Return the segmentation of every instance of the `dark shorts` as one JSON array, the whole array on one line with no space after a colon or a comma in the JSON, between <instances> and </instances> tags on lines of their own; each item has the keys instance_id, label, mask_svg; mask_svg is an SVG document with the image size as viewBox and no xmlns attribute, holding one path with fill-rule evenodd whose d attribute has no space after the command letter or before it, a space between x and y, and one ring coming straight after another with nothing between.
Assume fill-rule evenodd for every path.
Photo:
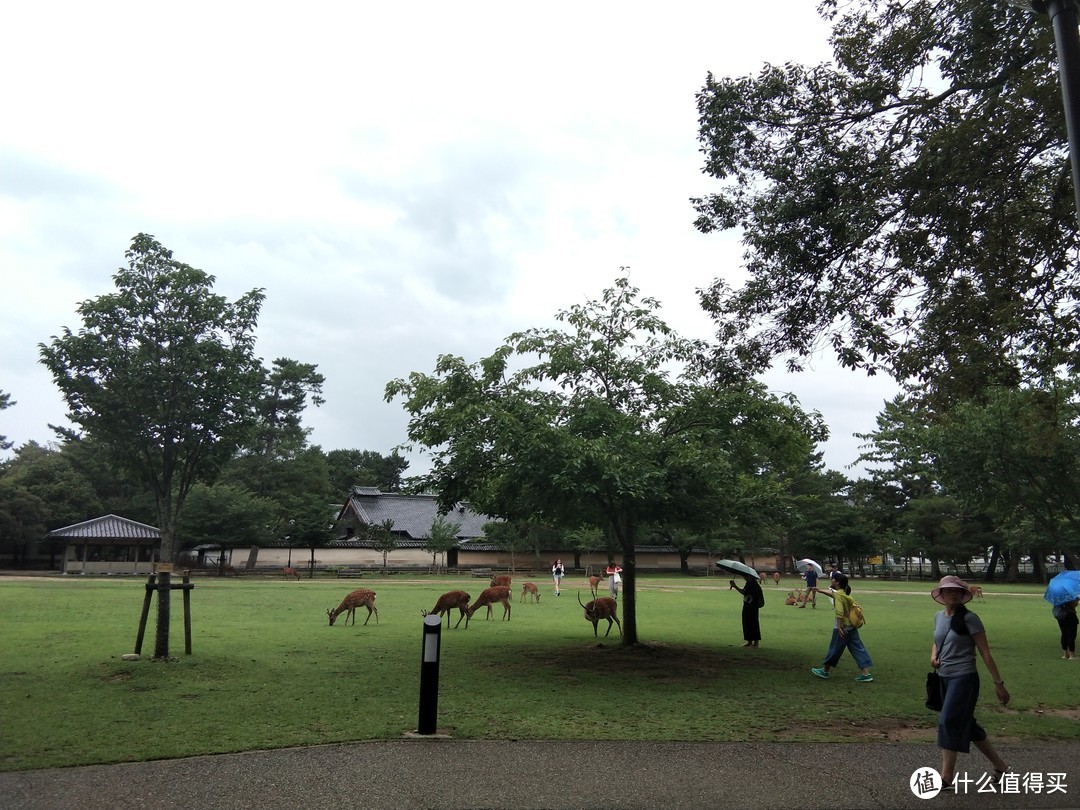
<instances>
[{"instance_id":1,"label":"dark shorts","mask_svg":"<svg viewBox=\"0 0 1080 810\"><path fill-rule=\"evenodd\" d=\"M980 688L979 676L976 672L965 675L947 678L942 678L943 704L938 723L937 744L939 748L964 753L970 752L970 743L983 741L987 736L986 732L977 722L974 715Z\"/></svg>"}]
</instances>

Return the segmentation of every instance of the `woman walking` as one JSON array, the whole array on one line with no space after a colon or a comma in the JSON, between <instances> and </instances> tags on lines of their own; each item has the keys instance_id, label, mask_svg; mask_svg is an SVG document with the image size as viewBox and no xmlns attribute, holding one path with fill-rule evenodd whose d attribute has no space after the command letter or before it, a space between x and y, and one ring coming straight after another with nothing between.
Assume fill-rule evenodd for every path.
<instances>
[{"instance_id":1,"label":"woman walking","mask_svg":"<svg viewBox=\"0 0 1080 810\"><path fill-rule=\"evenodd\" d=\"M552 567L552 576L554 584L554 592L556 596L561 596L561 581L565 574L565 569L560 557L554 563Z\"/></svg>"},{"instance_id":2,"label":"woman walking","mask_svg":"<svg viewBox=\"0 0 1080 810\"><path fill-rule=\"evenodd\" d=\"M1053 610L1053 614L1058 623L1061 633L1062 658L1066 660L1076 660L1076 641L1079 621L1078 620L1077 609L1080 599L1076 599L1070 602L1055 606Z\"/></svg>"},{"instance_id":3,"label":"woman walking","mask_svg":"<svg viewBox=\"0 0 1080 810\"><path fill-rule=\"evenodd\" d=\"M764 595L757 578L744 574L745 584L741 589L734 580L730 580L730 589L735 589L743 596L742 625L744 640L743 647L758 647L761 639L759 616L759 610L764 604Z\"/></svg>"},{"instance_id":4,"label":"woman walking","mask_svg":"<svg viewBox=\"0 0 1080 810\"><path fill-rule=\"evenodd\" d=\"M1010 697L989 647L984 626L980 618L965 606L973 598L967 584L955 576L945 576L931 593L933 599L945 608L934 615L934 629L930 663L941 677L942 707L938 722L937 743L942 752L941 775L945 791L954 790L955 768L959 752L968 753L972 742L992 764L998 782L1009 768L988 740L986 732L975 719L975 709L978 701L980 682L976 661L977 649L994 683L996 695L1003 706L1008 704Z\"/></svg>"},{"instance_id":5,"label":"woman walking","mask_svg":"<svg viewBox=\"0 0 1080 810\"><path fill-rule=\"evenodd\" d=\"M823 679L828 679L832 669L836 667L845 649L849 650L861 672L854 679L858 682L872 682L874 678L870 671L872 660L860 637L858 629L851 624L849 616L852 601L850 597L851 590L847 576L835 570L830 577L831 590L826 593L815 587L813 592L823 592L833 600L835 621L829 649L822 666L811 669L812 674Z\"/></svg>"}]
</instances>

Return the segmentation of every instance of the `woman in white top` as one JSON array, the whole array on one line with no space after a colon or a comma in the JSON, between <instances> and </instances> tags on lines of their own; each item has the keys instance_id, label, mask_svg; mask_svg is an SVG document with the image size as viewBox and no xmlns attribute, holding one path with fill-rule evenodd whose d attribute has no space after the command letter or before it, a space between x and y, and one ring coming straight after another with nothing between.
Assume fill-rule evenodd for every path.
<instances>
[{"instance_id":1,"label":"woman in white top","mask_svg":"<svg viewBox=\"0 0 1080 810\"><path fill-rule=\"evenodd\" d=\"M565 572L564 566L560 558L555 561L552 567L552 575L554 583L554 591L556 596L561 595L560 584Z\"/></svg>"}]
</instances>

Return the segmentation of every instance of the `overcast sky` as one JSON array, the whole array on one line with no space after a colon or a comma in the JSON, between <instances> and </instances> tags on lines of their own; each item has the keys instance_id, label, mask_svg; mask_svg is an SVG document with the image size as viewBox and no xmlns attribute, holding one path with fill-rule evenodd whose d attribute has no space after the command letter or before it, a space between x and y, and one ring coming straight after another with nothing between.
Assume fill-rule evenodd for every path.
<instances>
[{"instance_id":1,"label":"overcast sky","mask_svg":"<svg viewBox=\"0 0 1080 810\"><path fill-rule=\"evenodd\" d=\"M317 364L326 378L326 404L304 416L322 449L355 448L388 453L405 439L406 415L399 402L384 403L383 388L392 378L433 370L437 354L486 357L514 330L550 325L556 311L597 297L628 266L632 283L664 304L661 315L684 336L709 337L712 331L695 293L717 277L740 278L738 234L699 235L689 200L715 188L701 172L695 97L710 70L718 76L753 75L766 63L826 61L828 31L809 0L776 0L772 3L678 2L664 6L607 2L524 4L484 2L376 4L352 1L326 3L8 3L0 30L0 264L0 385L18 404L0 413L0 432L16 443L53 440L48 424L66 424L64 402L38 358L38 344L79 325L78 302L107 293L135 233L151 233L181 261L217 276L216 291L232 300L256 286L266 289L256 348L267 364L280 356ZM855 432L867 432L896 387L887 380L841 370L821 356L807 374L769 374L768 384L822 413L834 436L825 447L827 466L844 471L859 454ZM412 456L411 474L427 469L424 459Z\"/></svg>"}]
</instances>

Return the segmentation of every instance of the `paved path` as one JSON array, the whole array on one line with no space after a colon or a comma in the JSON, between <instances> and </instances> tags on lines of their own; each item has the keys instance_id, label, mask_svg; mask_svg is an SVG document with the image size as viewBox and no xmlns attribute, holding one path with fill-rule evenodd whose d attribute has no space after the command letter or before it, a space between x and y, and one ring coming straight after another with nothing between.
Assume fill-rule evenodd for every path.
<instances>
[{"instance_id":1,"label":"paved path","mask_svg":"<svg viewBox=\"0 0 1080 810\"><path fill-rule=\"evenodd\" d=\"M609 809L640 808L659 810L769 808L796 810L855 808L1080 808L1080 736L1076 744L998 746L1019 776L1037 775L1046 783L1055 772L1066 791L1036 793L1021 787L1013 794L942 794L930 799L917 798L910 788L911 774L939 762L933 746L904 744L865 744L459 741L433 738L333 745L127 764L0 774L0 806L5 810L106 810L176 808L187 810L378 810L494 808L521 810L556 808ZM975 754L961 757L960 766L973 778L982 775L985 760Z\"/></svg>"}]
</instances>

